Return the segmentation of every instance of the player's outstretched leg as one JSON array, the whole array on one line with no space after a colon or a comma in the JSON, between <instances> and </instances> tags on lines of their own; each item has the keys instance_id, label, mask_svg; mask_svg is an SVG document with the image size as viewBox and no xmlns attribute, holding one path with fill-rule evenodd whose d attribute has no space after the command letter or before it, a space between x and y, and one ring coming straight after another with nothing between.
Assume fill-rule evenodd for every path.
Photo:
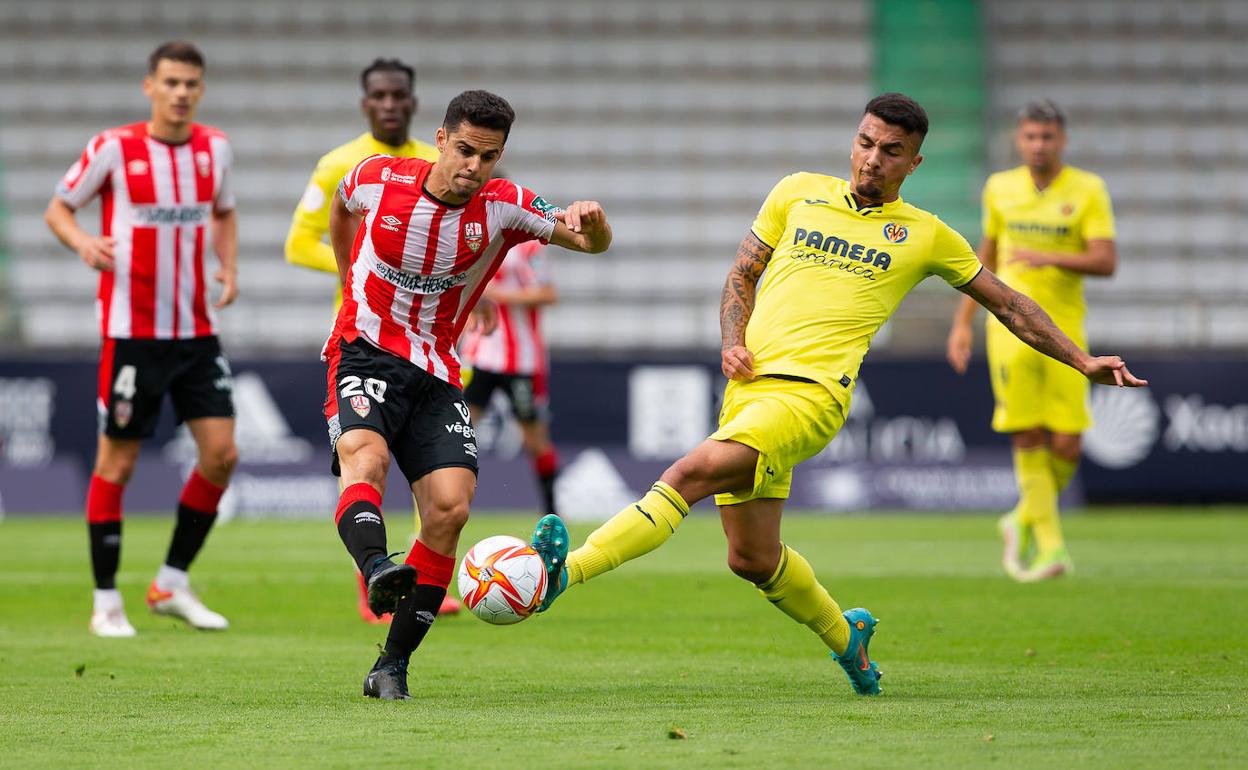
<instances>
[{"instance_id":1,"label":"player's outstretched leg","mask_svg":"<svg viewBox=\"0 0 1248 770\"><path fill-rule=\"evenodd\" d=\"M689 512L689 505L673 487L659 480L642 499L626 507L593 532L582 546L569 554L567 530L557 516L545 516L539 522L532 539L532 546L542 557L548 572L547 595L538 611L545 612L568 586L586 581L613 569L625 562L639 557L662 545L676 530Z\"/></svg>"},{"instance_id":2,"label":"player's outstretched leg","mask_svg":"<svg viewBox=\"0 0 1248 770\"><path fill-rule=\"evenodd\" d=\"M838 604L818 581L811 566L802 555L782 542L779 561L772 575L765 581L756 583L761 594L778 609L798 622L805 625L824 642L833 658L846 670L855 692L862 695L878 695L880 671L864 656L876 622L866 610L858 609L843 614ZM750 558L736 550L730 552L730 567L740 576L756 581L757 574ZM740 514L748 512L747 506L764 501L752 501L743 505L734 505L740 523ZM734 548L733 533L729 531L730 549ZM866 668L862 667L862 660L867 660Z\"/></svg>"}]
</instances>

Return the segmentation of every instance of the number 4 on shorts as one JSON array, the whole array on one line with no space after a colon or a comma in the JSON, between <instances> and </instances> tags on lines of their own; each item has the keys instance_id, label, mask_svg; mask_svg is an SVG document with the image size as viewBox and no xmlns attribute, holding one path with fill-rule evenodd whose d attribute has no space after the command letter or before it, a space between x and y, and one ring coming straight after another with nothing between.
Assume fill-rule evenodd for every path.
<instances>
[{"instance_id":1,"label":"number 4 on shorts","mask_svg":"<svg viewBox=\"0 0 1248 770\"><path fill-rule=\"evenodd\" d=\"M135 365L123 365L118 371L112 388L113 392L125 399L132 399L137 391L136 382L137 371Z\"/></svg>"}]
</instances>

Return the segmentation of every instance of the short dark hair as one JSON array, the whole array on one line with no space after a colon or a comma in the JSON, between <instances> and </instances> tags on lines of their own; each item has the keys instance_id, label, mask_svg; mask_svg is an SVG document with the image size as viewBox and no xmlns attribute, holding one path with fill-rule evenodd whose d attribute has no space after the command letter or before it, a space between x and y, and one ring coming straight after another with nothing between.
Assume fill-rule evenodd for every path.
<instances>
[{"instance_id":1,"label":"short dark hair","mask_svg":"<svg viewBox=\"0 0 1248 770\"><path fill-rule=\"evenodd\" d=\"M401 72L407 76L411 91L415 90L415 69L398 59L378 57L361 72L360 81L362 89L367 93L368 89L367 82L369 76L375 72Z\"/></svg>"},{"instance_id":2,"label":"short dark hair","mask_svg":"<svg viewBox=\"0 0 1248 770\"><path fill-rule=\"evenodd\" d=\"M928 132L929 126L928 116L923 108L913 99L903 94L895 92L888 92L879 95L869 101L864 110L864 114L871 114L889 124L901 127L908 133L918 133L921 142Z\"/></svg>"},{"instance_id":3,"label":"short dark hair","mask_svg":"<svg viewBox=\"0 0 1248 770\"><path fill-rule=\"evenodd\" d=\"M515 118L514 111L508 102L500 96L484 90L469 90L461 93L449 102L443 123L444 129L448 132L454 131L464 122L482 128L502 130L505 141Z\"/></svg>"},{"instance_id":4,"label":"short dark hair","mask_svg":"<svg viewBox=\"0 0 1248 770\"><path fill-rule=\"evenodd\" d=\"M195 45L185 40L173 40L161 44L148 56L148 74L154 74L161 60L170 60L194 65L201 69L205 69L205 61L203 55Z\"/></svg>"},{"instance_id":5,"label":"short dark hair","mask_svg":"<svg viewBox=\"0 0 1248 770\"><path fill-rule=\"evenodd\" d=\"M1017 122L1031 121L1045 123L1054 122L1064 129L1066 125L1066 116L1059 106L1049 99L1040 99L1027 102L1019 110L1017 116Z\"/></svg>"}]
</instances>

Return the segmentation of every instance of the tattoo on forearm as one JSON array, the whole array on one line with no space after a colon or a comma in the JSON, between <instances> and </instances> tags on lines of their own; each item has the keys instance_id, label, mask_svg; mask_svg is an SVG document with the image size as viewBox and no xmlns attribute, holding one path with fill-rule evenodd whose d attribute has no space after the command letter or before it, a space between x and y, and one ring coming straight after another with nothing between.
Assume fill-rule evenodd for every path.
<instances>
[{"instance_id":1,"label":"tattoo on forearm","mask_svg":"<svg viewBox=\"0 0 1248 770\"><path fill-rule=\"evenodd\" d=\"M744 344L746 326L754 308L757 283L772 255L774 249L761 242L751 231L738 247L735 261L729 273L722 293L720 315L722 344L724 348Z\"/></svg>"}]
</instances>

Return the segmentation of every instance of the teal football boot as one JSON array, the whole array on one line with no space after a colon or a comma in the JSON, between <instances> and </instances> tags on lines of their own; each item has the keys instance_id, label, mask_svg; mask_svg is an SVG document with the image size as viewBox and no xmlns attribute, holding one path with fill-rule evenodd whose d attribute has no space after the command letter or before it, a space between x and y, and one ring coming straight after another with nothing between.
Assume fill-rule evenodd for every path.
<instances>
[{"instance_id":1,"label":"teal football boot","mask_svg":"<svg viewBox=\"0 0 1248 770\"><path fill-rule=\"evenodd\" d=\"M554 514L548 514L540 519L535 528L531 541L531 546L541 558L545 566L547 574L547 586L545 596L536 612L545 612L567 587L568 579L566 564L569 547L569 534L561 518Z\"/></svg>"},{"instance_id":2,"label":"teal football boot","mask_svg":"<svg viewBox=\"0 0 1248 770\"><path fill-rule=\"evenodd\" d=\"M844 654L837 656L834 652L830 654L846 672L855 692L860 695L875 695L881 692L879 681L883 676L876 663L870 660L868 650L875 628L879 621L863 608L855 608L842 613L850 627L850 636L849 643Z\"/></svg>"}]
</instances>

